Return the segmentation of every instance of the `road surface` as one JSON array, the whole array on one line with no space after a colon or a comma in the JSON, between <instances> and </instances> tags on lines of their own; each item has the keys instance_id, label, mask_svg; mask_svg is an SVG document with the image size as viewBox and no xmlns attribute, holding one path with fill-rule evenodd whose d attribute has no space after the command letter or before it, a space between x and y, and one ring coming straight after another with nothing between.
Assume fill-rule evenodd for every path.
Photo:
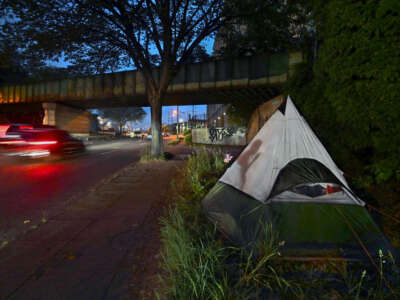
<instances>
[{"instance_id":1,"label":"road surface","mask_svg":"<svg viewBox=\"0 0 400 300\"><path fill-rule=\"evenodd\" d=\"M4 157L0 157L0 233L13 226L13 223L28 219L33 215L41 214L45 217L47 211L51 208L59 205L77 195L83 195L94 185L103 179L131 163L139 160L142 152L149 143L135 140L120 140L101 144L89 145L85 154L75 157L62 160L50 161L40 161L36 160L26 161L10 161Z\"/></svg>"}]
</instances>

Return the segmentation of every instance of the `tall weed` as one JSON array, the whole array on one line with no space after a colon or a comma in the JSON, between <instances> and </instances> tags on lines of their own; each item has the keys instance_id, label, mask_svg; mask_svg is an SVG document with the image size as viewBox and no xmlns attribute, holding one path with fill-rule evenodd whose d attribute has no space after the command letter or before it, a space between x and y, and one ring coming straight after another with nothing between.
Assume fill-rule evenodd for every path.
<instances>
[{"instance_id":1,"label":"tall weed","mask_svg":"<svg viewBox=\"0 0 400 300\"><path fill-rule=\"evenodd\" d=\"M227 274L223 272L222 268L223 262L223 250L217 244L212 236L213 234L212 230L205 230L203 236L193 236L179 211L175 208L170 211L167 219L163 219L162 240L164 245L163 260L164 276L160 278L165 284L167 297L171 299L226 299L229 288Z\"/></svg>"}]
</instances>

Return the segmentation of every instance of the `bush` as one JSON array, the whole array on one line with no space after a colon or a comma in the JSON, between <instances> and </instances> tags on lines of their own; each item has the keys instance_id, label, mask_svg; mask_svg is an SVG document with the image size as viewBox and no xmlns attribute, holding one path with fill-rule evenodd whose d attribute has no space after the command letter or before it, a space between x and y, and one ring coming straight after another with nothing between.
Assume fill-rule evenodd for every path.
<instances>
[{"instance_id":1,"label":"bush","mask_svg":"<svg viewBox=\"0 0 400 300\"><path fill-rule=\"evenodd\" d=\"M187 145L193 145L192 140L192 133L191 129L186 129L184 132L184 143Z\"/></svg>"},{"instance_id":2,"label":"bush","mask_svg":"<svg viewBox=\"0 0 400 300\"><path fill-rule=\"evenodd\" d=\"M355 187L367 190L387 213L394 215L400 213L400 134L400 107L400 54L398 47L400 40L399 2L388 0L369 1L317 0L315 4L314 16L320 46L316 60L298 65L295 75L290 78L285 88L285 92L293 96L295 102L337 163L351 180ZM399 226L392 222L384 220L384 231L395 241L400 240Z\"/></svg>"},{"instance_id":3,"label":"bush","mask_svg":"<svg viewBox=\"0 0 400 300\"><path fill-rule=\"evenodd\" d=\"M181 141L178 137L177 139L173 140L168 143L169 146L174 146L180 144Z\"/></svg>"},{"instance_id":4,"label":"bush","mask_svg":"<svg viewBox=\"0 0 400 300\"><path fill-rule=\"evenodd\" d=\"M376 1L359 1L333 0L329 1L319 0L315 14L317 29L321 41L317 59L314 65L314 75L311 68L306 69L304 73L291 80L289 92L293 95L306 117L329 145L334 155L342 158L349 170L354 168L353 158L360 162L355 175L372 175L377 184L392 181L400 182L400 121L400 69L400 53L398 46L400 39L399 5L397 1L384 0ZM351 153L347 156L344 152Z\"/></svg>"}]
</instances>

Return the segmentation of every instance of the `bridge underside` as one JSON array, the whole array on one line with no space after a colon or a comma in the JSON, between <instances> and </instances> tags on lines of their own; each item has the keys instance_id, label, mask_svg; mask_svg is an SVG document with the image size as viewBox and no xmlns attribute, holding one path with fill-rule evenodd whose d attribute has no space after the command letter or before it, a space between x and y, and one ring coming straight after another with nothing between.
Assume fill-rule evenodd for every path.
<instances>
[{"instance_id":1,"label":"bridge underside","mask_svg":"<svg viewBox=\"0 0 400 300\"><path fill-rule=\"evenodd\" d=\"M222 104L227 103L231 103L235 100L244 101L265 100L276 96L281 93L281 84L252 87L240 87L212 89L198 89L194 91L186 90L179 92L168 92L165 97L163 105L167 106L178 105ZM108 107L123 107L134 106L139 107L150 106L145 94L136 94L134 95L120 95L98 96L94 98L80 99L70 98L66 97L62 99L53 99L49 96L46 101L38 101L20 102L9 104L4 103L1 107L0 111L11 111L30 110L35 107L39 107L41 103L49 103L51 102L64 104L73 107L88 109Z\"/></svg>"},{"instance_id":2,"label":"bridge underside","mask_svg":"<svg viewBox=\"0 0 400 300\"><path fill-rule=\"evenodd\" d=\"M84 133L90 131L90 115L84 110L93 108L135 106L149 106L147 96L147 87L142 73L138 71L126 71L85 77L16 85L6 85L0 87L0 120L12 116L23 116L25 120L42 118L44 123L50 125L55 125L75 133ZM162 103L164 106L179 105L219 104L230 103L236 100L245 102L259 100L266 100L274 97L281 93L282 86L293 72L293 66L297 63L302 61L302 53L283 53L285 54L262 55L224 60L218 60L185 65L170 84ZM154 78L160 80L160 69L154 69Z\"/></svg>"},{"instance_id":3,"label":"bridge underside","mask_svg":"<svg viewBox=\"0 0 400 300\"><path fill-rule=\"evenodd\" d=\"M218 60L185 65L179 72L169 86L163 105L184 105L229 103L235 100L246 101L258 99L268 99L280 93L280 87L285 83L292 72L294 64L302 61L302 53L283 53L285 54L262 55L224 60ZM142 73L138 71L127 71L114 73L96 75L85 77L18 85L0 86L0 101L1 107L11 104L50 103L60 103L71 106L83 108L92 108L126 106L148 106L146 83ZM160 69L153 69L155 80L160 80Z\"/></svg>"},{"instance_id":4,"label":"bridge underside","mask_svg":"<svg viewBox=\"0 0 400 300\"><path fill-rule=\"evenodd\" d=\"M193 92L168 93L165 98L163 104L164 106L181 105L221 104L228 104L235 100L244 101L264 100L272 98L281 93L281 85L247 88L238 88L211 90L200 90ZM111 107L127 107L132 106L141 107L150 106L145 95L135 95L133 96L113 96L99 97L92 99L81 100L67 99L56 101L49 100L45 102L34 102L22 103L4 104L0 106L0 112L13 112L36 111L42 108L42 103L58 103L73 107L85 109L89 109Z\"/></svg>"},{"instance_id":5,"label":"bridge underside","mask_svg":"<svg viewBox=\"0 0 400 300\"><path fill-rule=\"evenodd\" d=\"M269 87L224 89L214 90L201 90L194 92L169 93L164 97L163 106L188 105L217 104L232 103L233 100L246 101L269 99L281 93L281 86L271 86ZM110 107L125 107L132 106L141 107L150 106L145 95L136 95L134 96L117 96L99 97L95 99L89 99L85 101L73 100L66 100L62 101L64 104L76 107L87 109Z\"/></svg>"}]
</instances>

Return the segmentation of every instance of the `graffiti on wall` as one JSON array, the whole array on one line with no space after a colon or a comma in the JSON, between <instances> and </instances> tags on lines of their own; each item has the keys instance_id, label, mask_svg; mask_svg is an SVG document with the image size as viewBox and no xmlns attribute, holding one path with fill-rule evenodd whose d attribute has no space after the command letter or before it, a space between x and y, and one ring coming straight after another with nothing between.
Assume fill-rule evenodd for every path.
<instances>
[{"instance_id":1,"label":"graffiti on wall","mask_svg":"<svg viewBox=\"0 0 400 300\"><path fill-rule=\"evenodd\" d=\"M209 138L211 142L217 141L221 141L225 138L223 137L230 137L237 131L236 129L231 127L229 128L217 128L213 126L208 129L209 133Z\"/></svg>"}]
</instances>

